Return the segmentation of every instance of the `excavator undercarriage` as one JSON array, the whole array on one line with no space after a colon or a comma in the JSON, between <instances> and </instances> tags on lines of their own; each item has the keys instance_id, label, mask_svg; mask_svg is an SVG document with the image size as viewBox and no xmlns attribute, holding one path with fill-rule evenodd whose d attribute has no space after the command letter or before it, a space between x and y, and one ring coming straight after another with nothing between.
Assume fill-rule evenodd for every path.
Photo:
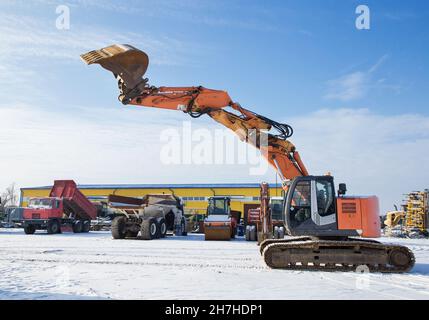
<instances>
[{"instance_id":1,"label":"excavator undercarriage","mask_svg":"<svg viewBox=\"0 0 429 320\"><path fill-rule=\"evenodd\" d=\"M374 240L348 238L344 240L325 240L308 237L298 237L298 238L275 240L266 240L260 244L260 251L266 264L271 268L279 269L298 270L333 271L354 271L360 266L366 266L368 272L398 273L410 271L414 267L415 259L413 253L407 247L396 245L384 244Z\"/></svg>"}]
</instances>

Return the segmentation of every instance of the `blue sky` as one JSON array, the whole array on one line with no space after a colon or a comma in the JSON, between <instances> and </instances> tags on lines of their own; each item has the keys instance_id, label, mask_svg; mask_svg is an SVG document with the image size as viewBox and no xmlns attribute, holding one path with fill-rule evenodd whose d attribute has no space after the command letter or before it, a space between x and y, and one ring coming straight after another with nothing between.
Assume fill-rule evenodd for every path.
<instances>
[{"instance_id":1,"label":"blue sky","mask_svg":"<svg viewBox=\"0 0 429 320\"><path fill-rule=\"evenodd\" d=\"M252 110L280 121L284 121L295 127L294 141L311 171L317 174L331 171L339 178L355 185L355 192L385 194L387 205L407 191L426 187L428 174L424 173L429 137L428 91L429 83L429 4L425 1L242 1L107 1L96 0L64 1L45 0L21 1L3 0L0 4L0 86L0 115L7 120L2 132L3 165L15 168L0 180L1 189L14 180L20 185L49 184L53 178L74 176L80 183L138 183L259 181L259 177L249 177L245 168L216 167L222 174L211 176L212 167L203 166L197 169L187 166L171 168L159 165L159 169L144 170L148 162L152 165L159 155L156 142L148 142L147 136L157 137L160 129L167 126L180 127L184 114L122 107L118 101L115 81L107 71L95 66L87 67L78 59L81 53L115 43L129 43L149 53L151 62L146 75L154 85L202 85L210 88L227 90L235 101ZM355 8L362 3L368 5L371 11L371 30L357 30L355 26ZM56 7L61 4L67 4L71 11L71 30L55 29ZM68 150L57 150L46 160L52 141L70 143ZM138 162L126 154L143 150L153 150L151 157L137 155ZM392 186L389 195L383 186L395 184L398 179L404 182L399 186ZM370 189L365 183L375 176L380 176ZM41 148L45 155L32 155L30 164L27 157ZM212 126L207 118L194 126ZM274 174L270 173L263 178L273 180ZM349 138L338 141L338 135ZM100 159L107 162L100 168Z\"/></svg>"},{"instance_id":2,"label":"blue sky","mask_svg":"<svg viewBox=\"0 0 429 320\"><path fill-rule=\"evenodd\" d=\"M42 32L55 34L60 38L67 38L67 31L55 30L55 9L58 4L69 3L71 10L71 30L77 43L71 46L69 54L78 53L78 47L92 46L85 36L79 44L79 36L91 30L101 30L109 36L96 40L106 44L121 36L148 51L156 64L151 64L148 75L157 84L184 85L201 84L208 87L227 89L235 99L257 111L276 117L280 111L284 116L299 115L325 107L365 107L383 114L399 114L405 111L426 114L429 62L427 58L429 5L422 1L365 1L371 10L371 30L359 30L355 29L355 7L363 2L357 1L274 1L267 3L254 1L97 1L82 1L22 1L7 1L1 7L3 15L22 15L40 21ZM111 102L110 95L95 95L87 89L87 83L77 80L84 76L95 80L92 85L96 91L106 90L106 84L99 79L109 75L82 67L78 59L47 61L46 57L33 58L28 64L31 68L55 77L60 74L67 74L53 87L59 96L66 96L70 104L80 104L83 100ZM79 91L79 95L71 94L66 88L72 86ZM381 64L369 75L369 70L378 63ZM133 33L140 35L133 42ZM149 46L145 46L146 38Z\"/></svg>"}]
</instances>

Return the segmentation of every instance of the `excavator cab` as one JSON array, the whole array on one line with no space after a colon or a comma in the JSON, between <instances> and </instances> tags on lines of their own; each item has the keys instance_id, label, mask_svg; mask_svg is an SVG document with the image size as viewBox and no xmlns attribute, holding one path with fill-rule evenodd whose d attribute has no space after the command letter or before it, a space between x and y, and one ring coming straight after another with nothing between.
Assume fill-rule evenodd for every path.
<instances>
[{"instance_id":1,"label":"excavator cab","mask_svg":"<svg viewBox=\"0 0 429 320\"><path fill-rule=\"evenodd\" d=\"M297 236L308 235L320 237L326 236L335 237L358 236L357 230L339 230L338 226L337 211L337 199L335 191L334 181L332 176L304 176L295 178L291 183L288 190L285 194L284 201L285 225L290 235Z\"/></svg>"}]
</instances>

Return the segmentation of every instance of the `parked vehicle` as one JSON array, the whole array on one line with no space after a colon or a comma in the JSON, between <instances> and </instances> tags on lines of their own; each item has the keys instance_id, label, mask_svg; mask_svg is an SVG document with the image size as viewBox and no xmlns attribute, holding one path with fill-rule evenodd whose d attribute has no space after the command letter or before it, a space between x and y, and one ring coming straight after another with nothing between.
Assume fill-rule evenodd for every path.
<instances>
[{"instance_id":1,"label":"parked vehicle","mask_svg":"<svg viewBox=\"0 0 429 320\"><path fill-rule=\"evenodd\" d=\"M76 183L72 180L56 180L50 192L49 197L44 197L32 198L29 200L28 207L24 208L23 213L23 226L26 234L34 234L36 230L42 229L47 230L48 234L61 233L62 226L71 226L74 233L89 232L91 220L96 218L97 214L97 209L78 189Z\"/></svg>"},{"instance_id":2,"label":"parked vehicle","mask_svg":"<svg viewBox=\"0 0 429 320\"><path fill-rule=\"evenodd\" d=\"M241 212L232 210L230 204L232 198L225 196L212 196L208 200L207 216L204 221L204 228L205 240L229 240L232 238L234 238L237 232L237 224L241 214Z\"/></svg>"},{"instance_id":3,"label":"parked vehicle","mask_svg":"<svg viewBox=\"0 0 429 320\"><path fill-rule=\"evenodd\" d=\"M110 208L115 209L115 217L112 222L111 227L111 231L113 239L136 238L140 234L140 239L149 240L163 238L170 232L180 236L187 236L187 224L181 199L171 194L147 194L141 199L114 195L110 195L108 199Z\"/></svg>"},{"instance_id":4,"label":"parked vehicle","mask_svg":"<svg viewBox=\"0 0 429 320\"><path fill-rule=\"evenodd\" d=\"M269 209L271 217L270 221L271 225L272 233L274 239L283 239L285 235L284 219L283 214L283 197L271 197L269 203ZM249 209L247 217L247 223L245 233L245 237L246 241L257 241L262 227L261 211L259 207L255 209Z\"/></svg>"},{"instance_id":5,"label":"parked vehicle","mask_svg":"<svg viewBox=\"0 0 429 320\"><path fill-rule=\"evenodd\" d=\"M23 218L23 214L24 208L15 206L4 207L4 211L3 226L8 228L17 227L21 226Z\"/></svg>"}]
</instances>

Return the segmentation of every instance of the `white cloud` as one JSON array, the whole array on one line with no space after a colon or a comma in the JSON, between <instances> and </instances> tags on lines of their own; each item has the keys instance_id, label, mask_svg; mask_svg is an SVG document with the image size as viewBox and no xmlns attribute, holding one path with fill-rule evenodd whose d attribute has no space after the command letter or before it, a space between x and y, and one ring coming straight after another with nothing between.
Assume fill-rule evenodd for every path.
<instances>
[{"instance_id":1,"label":"white cloud","mask_svg":"<svg viewBox=\"0 0 429 320\"><path fill-rule=\"evenodd\" d=\"M39 77L46 77L52 64L69 64L78 63L81 67L83 65L79 58L80 54L116 43L122 43L131 44L139 48L143 48L150 55L150 64L171 66L185 64L193 58L194 45L168 36L158 35L153 35L143 32L138 33L132 32L120 32L104 27L87 25L83 26L72 22L71 30L57 30L55 26L55 11L52 11L52 19L46 19L36 18L24 15L0 13L0 32L1 36L0 47L0 98L5 101L18 99L25 102L41 100L46 102L53 99L55 93L49 91L46 86L42 86Z\"/></svg>"},{"instance_id":2,"label":"white cloud","mask_svg":"<svg viewBox=\"0 0 429 320\"><path fill-rule=\"evenodd\" d=\"M330 88L328 93L325 96L325 98L334 100L347 101L355 100L361 98L366 94L368 87L368 74L363 72L355 72L350 74L346 75L334 80L329 81L328 84Z\"/></svg>"},{"instance_id":3,"label":"white cloud","mask_svg":"<svg viewBox=\"0 0 429 320\"><path fill-rule=\"evenodd\" d=\"M15 181L20 185L48 184L55 178L74 178L82 182L117 180L120 175L125 181L143 177L146 172L153 174L160 171L157 167L149 164L154 164L159 156L151 151L156 143L157 132L151 123L147 124L142 117L137 117L138 110L128 108L111 111L107 110L90 110L82 108L78 116L70 114L49 112L43 109L22 105L11 107L0 107L0 117L2 125L0 127L0 146L1 154L0 161L3 174L0 178L0 185L3 187L11 181ZM162 122L158 117L158 124ZM115 122L107 119L115 119Z\"/></svg>"},{"instance_id":4,"label":"white cloud","mask_svg":"<svg viewBox=\"0 0 429 320\"><path fill-rule=\"evenodd\" d=\"M327 92L324 97L326 99L346 102L363 98L372 90L377 89L388 89L397 92L401 90L401 87L397 85L385 84L386 78L377 78L375 73L388 58L388 55L383 55L376 63L367 70L363 71L356 71L342 76L336 79L331 80L327 82L328 88Z\"/></svg>"},{"instance_id":5,"label":"white cloud","mask_svg":"<svg viewBox=\"0 0 429 320\"><path fill-rule=\"evenodd\" d=\"M346 109L338 110L322 110L305 117L289 119L295 130L293 140L312 174L323 174L329 171L334 175L337 183L346 182L351 194L375 194L380 197L382 212L392 208L394 204L400 204L404 194L414 190L421 190L428 187L429 175L429 163L425 160L429 155L429 118L418 114L387 115L377 115L365 109L358 110Z\"/></svg>"},{"instance_id":6,"label":"white cloud","mask_svg":"<svg viewBox=\"0 0 429 320\"><path fill-rule=\"evenodd\" d=\"M132 107L119 107L115 109L80 108L79 112L67 113L58 113L42 108L22 104L11 107L0 105L0 148L1 152L0 163L2 170L0 177L0 190L15 181L19 187L50 184L54 179L65 178L74 179L80 183L173 183L196 182L233 182L240 178L248 178L249 167L243 165L218 165L213 167L206 165L165 165L160 160L161 143L160 134L163 129L170 127L181 129L183 120L190 121L190 117L180 112ZM208 128L212 129L220 127L206 118L191 123L194 129ZM256 182L260 177L251 177ZM270 171L269 176L273 177L274 173ZM223 172L214 174L215 170Z\"/></svg>"},{"instance_id":7,"label":"white cloud","mask_svg":"<svg viewBox=\"0 0 429 320\"><path fill-rule=\"evenodd\" d=\"M275 181L275 172L271 169L263 176L249 176L249 167L245 165L164 165L160 160L160 131L167 127L181 128L183 120L189 121L190 117L179 112L138 108L98 109L82 108L78 114L55 113L25 105L19 105L12 107L0 107L0 142L2 175L0 175L0 190L15 181L19 187L51 184L54 179L70 178L82 183L173 183L248 182ZM391 116L378 115L366 110L341 109L337 110L323 110L304 116L288 119L296 131L292 138L311 174L325 174L328 170L334 175L337 183L346 181L350 194L375 194L380 197L382 212L392 208L393 204L399 204L405 192L426 188L429 180L429 163L425 160L429 155L429 117L410 114ZM192 122L193 129L205 128L213 130L221 127L204 117Z\"/></svg>"},{"instance_id":8,"label":"white cloud","mask_svg":"<svg viewBox=\"0 0 429 320\"><path fill-rule=\"evenodd\" d=\"M151 57L156 57L150 62L155 64L174 65L183 63L185 55L184 51L192 48L191 44L185 44L181 41L167 36L155 36L142 32L119 32L96 26L84 26L72 23L70 30L56 30L54 15L51 20L43 20L21 15L0 14L0 32L2 39L0 46L0 63L8 61L20 62L24 59L31 58L33 62L38 58L43 58L46 63L49 59L60 60L79 60L79 55L88 51L116 43L123 43L132 44L138 47L144 47Z\"/></svg>"},{"instance_id":9,"label":"white cloud","mask_svg":"<svg viewBox=\"0 0 429 320\"><path fill-rule=\"evenodd\" d=\"M383 55L368 71L368 73L372 73L376 71L389 57L387 54Z\"/></svg>"},{"instance_id":10,"label":"white cloud","mask_svg":"<svg viewBox=\"0 0 429 320\"><path fill-rule=\"evenodd\" d=\"M242 4L229 1L221 2L223 1L179 0L100 0L69 0L66 4L78 12L81 10L101 10L118 14L125 14L140 18L158 18L167 19L172 23L188 23L202 25L210 27L231 28L272 32L278 30L269 18L272 16L272 12L265 7L257 4L247 5L246 11L251 14L238 16L243 12ZM61 5L65 2L61 0L3 0L3 5L10 5L23 7L44 5L49 6ZM226 9L229 15L233 14L234 18L224 14Z\"/></svg>"}]
</instances>

